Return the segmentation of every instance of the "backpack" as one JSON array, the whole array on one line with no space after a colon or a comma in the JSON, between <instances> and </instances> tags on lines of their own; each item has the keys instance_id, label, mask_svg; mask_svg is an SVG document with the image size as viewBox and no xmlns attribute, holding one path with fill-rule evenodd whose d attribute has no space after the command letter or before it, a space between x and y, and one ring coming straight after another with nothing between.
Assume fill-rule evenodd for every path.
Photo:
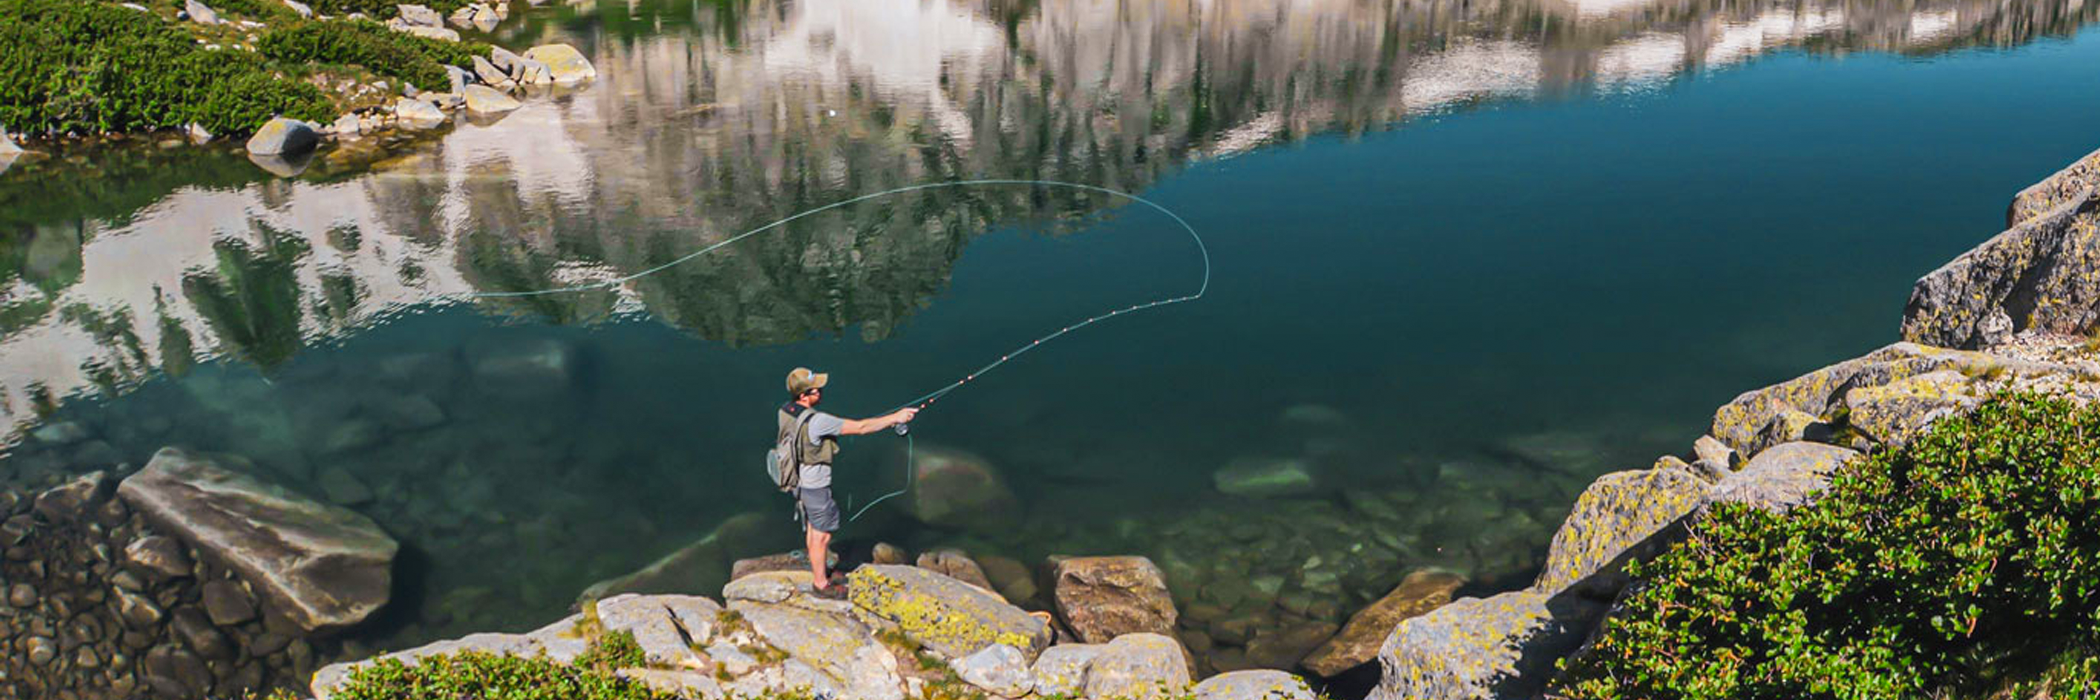
<instances>
[{"instance_id":1,"label":"backpack","mask_svg":"<svg viewBox=\"0 0 2100 700\"><path fill-rule=\"evenodd\" d=\"M771 480L777 489L785 493L793 493L799 486L799 477L803 444L806 440L808 423L819 412L805 409L798 414L777 437L775 447L766 454L766 469Z\"/></svg>"}]
</instances>

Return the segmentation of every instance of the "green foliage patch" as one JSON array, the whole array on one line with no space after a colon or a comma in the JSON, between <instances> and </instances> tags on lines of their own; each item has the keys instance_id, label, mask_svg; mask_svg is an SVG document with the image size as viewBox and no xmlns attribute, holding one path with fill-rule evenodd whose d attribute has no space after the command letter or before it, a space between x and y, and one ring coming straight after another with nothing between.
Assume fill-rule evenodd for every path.
<instances>
[{"instance_id":1,"label":"green foliage patch","mask_svg":"<svg viewBox=\"0 0 2100 700\"><path fill-rule=\"evenodd\" d=\"M270 32L259 39L258 48L265 57L282 62L361 66L374 73L406 81L423 90L447 90L450 84L445 65L470 68L473 55L488 56L489 48L486 44L446 42L393 31L376 22L361 20L337 20L303 23Z\"/></svg>"},{"instance_id":2,"label":"green foliage patch","mask_svg":"<svg viewBox=\"0 0 2100 700\"><path fill-rule=\"evenodd\" d=\"M0 0L0 55L0 123L10 129L34 133L80 133L147 130L197 123L216 133L250 132L276 114L316 121L334 112L324 94L313 85L282 77L259 57L244 51L203 49L184 31L154 15L106 3L71 0Z\"/></svg>"},{"instance_id":3,"label":"green foliage patch","mask_svg":"<svg viewBox=\"0 0 2100 700\"><path fill-rule=\"evenodd\" d=\"M563 665L544 658L528 658L469 651L457 654L426 657L413 668L397 659L386 659L353 671L332 697L342 700L421 700L441 698L503 698L507 700L668 700L675 697L617 677L602 669Z\"/></svg>"},{"instance_id":4,"label":"green foliage patch","mask_svg":"<svg viewBox=\"0 0 2100 700\"><path fill-rule=\"evenodd\" d=\"M471 4L476 0L433 0L403 3L398 0L318 0L309 4L318 13L341 16L353 13L361 13L369 17L379 19L388 19L398 16L398 4L420 4L447 15L461 7Z\"/></svg>"},{"instance_id":5,"label":"green foliage patch","mask_svg":"<svg viewBox=\"0 0 2100 700\"><path fill-rule=\"evenodd\" d=\"M1821 501L1783 517L1740 505L1721 506L1690 529L1688 540L1632 571L1641 582L1587 653L1570 662L1556 692L1569 698L1890 698L1989 694L2044 674L2058 697L2093 697L2096 663L2083 651L2100 637L2100 411L2054 396L2006 395L1992 398L1967 416L1946 419L1905 448L1877 453L1842 469Z\"/></svg>"}]
</instances>

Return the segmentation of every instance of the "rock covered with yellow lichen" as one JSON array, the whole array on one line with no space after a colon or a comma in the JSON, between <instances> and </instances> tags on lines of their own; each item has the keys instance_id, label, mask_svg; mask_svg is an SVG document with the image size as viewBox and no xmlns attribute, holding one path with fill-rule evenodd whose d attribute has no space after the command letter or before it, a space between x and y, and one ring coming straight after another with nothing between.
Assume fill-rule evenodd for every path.
<instances>
[{"instance_id":1,"label":"rock covered with yellow lichen","mask_svg":"<svg viewBox=\"0 0 2100 700\"><path fill-rule=\"evenodd\" d=\"M1551 542L1544 568L1533 588L1556 593L1582 582L1593 597L1609 598L1626 584L1619 567L1630 558L1645 557L1670 540L1670 530L1704 501L1709 487L1680 462L1667 467L1616 472L1600 477L1584 490Z\"/></svg>"},{"instance_id":2,"label":"rock covered with yellow lichen","mask_svg":"<svg viewBox=\"0 0 2100 700\"><path fill-rule=\"evenodd\" d=\"M904 565L866 565L857 569L847 577L849 599L873 615L895 624L904 635L916 643L950 658L962 658L993 644L1005 644L1022 651L1031 662L1050 642L1052 636L1047 624L986 591L932 571Z\"/></svg>"},{"instance_id":3,"label":"rock covered with yellow lichen","mask_svg":"<svg viewBox=\"0 0 2100 700\"><path fill-rule=\"evenodd\" d=\"M1379 651L1382 678L1367 700L1416 700L1428 698L1493 699L1535 697L1551 673L1554 663L1574 650L1601 616L1605 606L1577 595L1550 595L1530 588L1483 598L1462 598L1432 612L1402 621Z\"/></svg>"},{"instance_id":4,"label":"rock covered with yellow lichen","mask_svg":"<svg viewBox=\"0 0 2100 700\"><path fill-rule=\"evenodd\" d=\"M2021 331L2036 330L2068 334L2089 333L2100 321L2100 192L2091 176L2092 155L2069 170L2016 198L2011 216L2020 222L1921 278L1914 287L1901 324L1904 339L1953 348L1979 348L2000 344Z\"/></svg>"}]
</instances>

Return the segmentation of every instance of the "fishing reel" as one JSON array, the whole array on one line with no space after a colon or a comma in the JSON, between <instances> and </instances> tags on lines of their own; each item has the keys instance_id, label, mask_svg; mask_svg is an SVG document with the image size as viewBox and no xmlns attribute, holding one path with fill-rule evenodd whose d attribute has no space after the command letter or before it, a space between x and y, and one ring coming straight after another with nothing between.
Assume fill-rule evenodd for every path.
<instances>
[{"instance_id":1,"label":"fishing reel","mask_svg":"<svg viewBox=\"0 0 2100 700\"><path fill-rule=\"evenodd\" d=\"M898 423L893 426L892 430L899 436L904 436L908 434L909 430L909 423Z\"/></svg>"}]
</instances>

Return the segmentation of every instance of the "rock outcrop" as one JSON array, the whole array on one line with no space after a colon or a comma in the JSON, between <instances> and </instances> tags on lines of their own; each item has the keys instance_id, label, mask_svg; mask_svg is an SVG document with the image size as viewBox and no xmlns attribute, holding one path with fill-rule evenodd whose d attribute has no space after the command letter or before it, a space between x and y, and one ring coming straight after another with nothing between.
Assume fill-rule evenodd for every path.
<instances>
[{"instance_id":1,"label":"rock outcrop","mask_svg":"<svg viewBox=\"0 0 2100 700\"><path fill-rule=\"evenodd\" d=\"M1735 502L1772 511L1781 512L1810 503L1829 485L1829 477L1836 468L1860 453L1849 449L1815 443L1793 442L1776 446L1753 457L1744 468L1713 487L1709 500L1714 503Z\"/></svg>"},{"instance_id":2,"label":"rock outcrop","mask_svg":"<svg viewBox=\"0 0 2100 700\"><path fill-rule=\"evenodd\" d=\"M384 605L391 594L392 564L398 545L371 520L353 511L317 502L250 475L250 469L237 458L205 456L167 447L156 454L143 470L123 481L117 493L157 527L239 574L262 594L274 610L308 633L356 625Z\"/></svg>"},{"instance_id":3,"label":"rock outcrop","mask_svg":"<svg viewBox=\"0 0 2100 700\"><path fill-rule=\"evenodd\" d=\"M1903 317L1902 334L1906 340L1945 347L1973 349L2003 344L2017 333L2028 331L2080 335L2100 324L2100 191L2091 175L2097 153L2015 198L2011 216L2019 223L1921 278L1914 287Z\"/></svg>"},{"instance_id":4,"label":"rock outcrop","mask_svg":"<svg viewBox=\"0 0 2100 700\"><path fill-rule=\"evenodd\" d=\"M583 591L581 597L585 599L598 599L621 593L663 593L718 590L731 579L732 565L739 559L778 550L792 545L796 537L791 529L781 527L773 518L761 513L746 513L728 518L706 535L668 554L638 571L592 584Z\"/></svg>"},{"instance_id":5,"label":"rock outcrop","mask_svg":"<svg viewBox=\"0 0 2100 700\"><path fill-rule=\"evenodd\" d=\"M320 134L314 125L302 121L281 117L276 117L267 122L252 135L246 144L246 150L253 155L299 156L312 151L320 140Z\"/></svg>"},{"instance_id":6,"label":"rock outcrop","mask_svg":"<svg viewBox=\"0 0 2100 700\"><path fill-rule=\"evenodd\" d=\"M523 54L523 58L543 64L552 81L558 85L572 85L595 79L598 74L590 62L572 46L565 44L548 44L534 47Z\"/></svg>"},{"instance_id":7,"label":"rock outcrop","mask_svg":"<svg viewBox=\"0 0 2100 700\"><path fill-rule=\"evenodd\" d=\"M1616 472L1599 477L1583 492L1549 546L1544 568L1533 587L1538 590L1558 592L1581 583L1590 597L1609 599L1625 586L1624 574L1618 571L1626 560L1647 557L1674 541L1675 525L1704 501L1709 486L1681 463L1667 467Z\"/></svg>"},{"instance_id":8,"label":"rock outcrop","mask_svg":"<svg viewBox=\"0 0 2100 700\"><path fill-rule=\"evenodd\" d=\"M1164 635L1172 635L1179 616L1161 570L1149 559L1139 556L1070 557L1056 562L1053 571L1053 596L1059 618L1082 642L1105 643L1129 633L1146 632Z\"/></svg>"},{"instance_id":9,"label":"rock outcrop","mask_svg":"<svg viewBox=\"0 0 2100 700\"><path fill-rule=\"evenodd\" d=\"M1368 700L1413 700L1429 698L1493 699L1535 697L1553 672L1555 662L1575 650L1604 611L1605 605L1574 595L1552 595L1529 589L1482 598L1465 598L1398 624L1378 653L1383 675Z\"/></svg>"}]
</instances>

